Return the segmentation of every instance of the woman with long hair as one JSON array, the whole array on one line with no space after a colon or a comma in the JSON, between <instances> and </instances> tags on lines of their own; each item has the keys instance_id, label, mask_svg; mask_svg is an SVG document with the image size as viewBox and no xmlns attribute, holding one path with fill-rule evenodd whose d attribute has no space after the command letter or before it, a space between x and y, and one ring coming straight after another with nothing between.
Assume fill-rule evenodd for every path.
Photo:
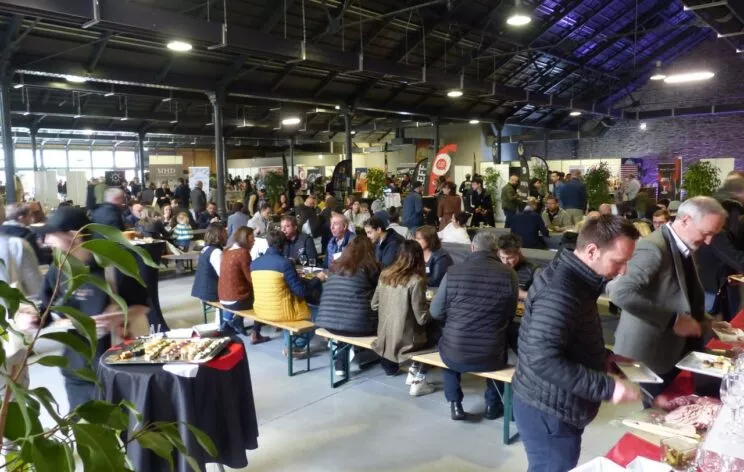
<instances>
[{"instance_id":1,"label":"woman with long hair","mask_svg":"<svg viewBox=\"0 0 744 472\"><path fill-rule=\"evenodd\" d=\"M462 210L462 202L461 197L456 194L456 185L452 182L448 181L443 183L442 188L442 194L438 202L437 212L439 220L439 231L443 230L452 220L452 216Z\"/></svg>"},{"instance_id":2,"label":"woman with long hair","mask_svg":"<svg viewBox=\"0 0 744 472\"><path fill-rule=\"evenodd\" d=\"M290 211L290 206L287 197L286 193L282 192L279 196L277 201L273 207L273 213L280 216Z\"/></svg>"},{"instance_id":3,"label":"woman with long hair","mask_svg":"<svg viewBox=\"0 0 744 472\"><path fill-rule=\"evenodd\" d=\"M136 231L142 235L142 237L148 237L156 239L169 240L170 238L170 234L166 229L160 214L156 209L149 207L143 207L140 211L140 218L135 227Z\"/></svg>"},{"instance_id":4,"label":"woman with long hair","mask_svg":"<svg viewBox=\"0 0 744 472\"><path fill-rule=\"evenodd\" d=\"M344 215L347 219L351 228L363 227L365 222L371 217L369 211L363 211L362 205L359 199L354 198L350 208L344 212Z\"/></svg>"},{"instance_id":5,"label":"woman with long hair","mask_svg":"<svg viewBox=\"0 0 744 472\"><path fill-rule=\"evenodd\" d=\"M163 213L162 216L162 221L165 228L168 232L172 231L177 224L175 215L173 213L173 208L169 205L167 205L162 208Z\"/></svg>"},{"instance_id":6,"label":"woman with long hair","mask_svg":"<svg viewBox=\"0 0 744 472\"><path fill-rule=\"evenodd\" d=\"M373 350L381 357L381 364L386 374L390 376L397 375L400 364L408 361L414 353L430 346L426 326L430 319L426 297L426 278L424 257L422 247L415 241L404 241L400 248L397 261L381 273L379 283L371 302L372 309L378 311L378 321L377 338L372 345ZM434 386L426 382L426 366L414 361L409 368L406 382L410 387L409 393L413 396L427 395L435 390Z\"/></svg>"},{"instance_id":7,"label":"woman with long hair","mask_svg":"<svg viewBox=\"0 0 744 472\"><path fill-rule=\"evenodd\" d=\"M442 249L441 244L436 228L432 226L426 225L418 228L415 234L415 240L419 243L423 250L424 254L424 260L426 264L427 284L430 287L439 287L440 284L447 270L453 263L452 258Z\"/></svg>"},{"instance_id":8,"label":"woman with long hair","mask_svg":"<svg viewBox=\"0 0 744 472\"><path fill-rule=\"evenodd\" d=\"M350 241L340 257L331 264L328 277L324 285L316 321L317 325L335 334L346 336L368 336L375 335L377 331L378 319L376 311L371 308L371 301L378 283L381 268L375 257L375 249L373 244L363 233ZM345 359L337 358L335 368L337 376L345 375Z\"/></svg>"},{"instance_id":9,"label":"woman with long hair","mask_svg":"<svg viewBox=\"0 0 744 472\"><path fill-rule=\"evenodd\" d=\"M253 230L248 227L241 227L233 234L233 246L222 253L218 290L220 302L224 307L233 310L245 310L253 308L254 300L254 293L250 267L252 260L250 253L255 241ZM222 311L221 322L221 331L226 332L232 331L238 334L247 334L243 325L243 318L227 311ZM260 333L262 324L254 322L250 339L252 344L258 344L271 340Z\"/></svg>"}]
</instances>

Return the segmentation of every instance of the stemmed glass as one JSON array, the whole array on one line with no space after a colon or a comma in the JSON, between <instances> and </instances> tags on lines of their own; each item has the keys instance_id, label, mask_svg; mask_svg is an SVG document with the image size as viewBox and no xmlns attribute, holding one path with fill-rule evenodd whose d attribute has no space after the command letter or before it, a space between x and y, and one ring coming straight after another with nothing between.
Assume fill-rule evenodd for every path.
<instances>
[{"instance_id":1,"label":"stemmed glass","mask_svg":"<svg viewBox=\"0 0 744 472\"><path fill-rule=\"evenodd\" d=\"M308 261L308 257L303 253L302 253L298 255L298 260L303 267L303 268L307 265Z\"/></svg>"},{"instance_id":2,"label":"stemmed glass","mask_svg":"<svg viewBox=\"0 0 744 472\"><path fill-rule=\"evenodd\" d=\"M309 265L313 271L315 271L314 270L316 266L316 259L314 258L309 258L309 262L308 260Z\"/></svg>"},{"instance_id":3,"label":"stemmed glass","mask_svg":"<svg viewBox=\"0 0 744 472\"><path fill-rule=\"evenodd\" d=\"M733 425L732 432L737 435L744 434L744 430L741 423L744 418L741 414L744 407L744 370L734 370L725 375L721 383L720 394L721 401L731 410Z\"/></svg>"}]
</instances>

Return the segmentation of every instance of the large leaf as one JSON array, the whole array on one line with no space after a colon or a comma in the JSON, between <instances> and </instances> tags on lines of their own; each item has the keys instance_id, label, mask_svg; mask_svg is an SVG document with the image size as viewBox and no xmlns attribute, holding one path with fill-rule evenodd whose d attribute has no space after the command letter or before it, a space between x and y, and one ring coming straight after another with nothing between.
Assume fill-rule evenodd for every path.
<instances>
[{"instance_id":1,"label":"large leaf","mask_svg":"<svg viewBox=\"0 0 744 472\"><path fill-rule=\"evenodd\" d=\"M217 449L214 443L208 435L196 427L188 424L185 425L189 430L195 437L200 446L212 457L217 457Z\"/></svg>"},{"instance_id":2,"label":"large leaf","mask_svg":"<svg viewBox=\"0 0 744 472\"><path fill-rule=\"evenodd\" d=\"M8 413L6 421L5 433L5 438L11 441L15 441L26 436L26 432L27 424L17 401L11 401L8 406ZM42 432L42 427L38 417L38 415L29 415L29 420L31 425L30 434L38 434Z\"/></svg>"},{"instance_id":3,"label":"large leaf","mask_svg":"<svg viewBox=\"0 0 744 472\"><path fill-rule=\"evenodd\" d=\"M159 269L159 265L155 263L149 253L144 249L133 244L124 236L122 232L117 229L110 226L95 224L90 224L85 227L95 233L97 233L109 240L114 241L125 246L135 252L140 256L141 256L145 264L156 269Z\"/></svg>"},{"instance_id":4,"label":"large leaf","mask_svg":"<svg viewBox=\"0 0 744 472\"><path fill-rule=\"evenodd\" d=\"M25 297L21 291L8 285L5 281L0 281L0 298L4 300L8 314L12 317L16 313L21 302L27 303L33 305L35 305Z\"/></svg>"},{"instance_id":5,"label":"large leaf","mask_svg":"<svg viewBox=\"0 0 744 472\"><path fill-rule=\"evenodd\" d=\"M75 464L69 460L70 456L67 451L68 446L64 443L41 437L34 437L31 442L31 457L35 472L74 472L75 468Z\"/></svg>"},{"instance_id":6,"label":"large leaf","mask_svg":"<svg viewBox=\"0 0 744 472\"><path fill-rule=\"evenodd\" d=\"M157 425L158 429L167 439L182 455L194 472L201 472L201 467L198 461L194 457L190 456L181 436L178 426L178 424L172 423L158 423Z\"/></svg>"},{"instance_id":7,"label":"large leaf","mask_svg":"<svg viewBox=\"0 0 744 472\"><path fill-rule=\"evenodd\" d=\"M58 424L62 424L67 421L59 416L59 406L50 391L42 386L28 391L34 398L36 398L47 411L55 420Z\"/></svg>"},{"instance_id":8,"label":"large leaf","mask_svg":"<svg viewBox=\"0 0 744 472\"><path fill-rule=\"evenodd\" d=\"M126 316L128 312L128 306L125 300L120 296L114 292L107 282L99 277L90 275L86 277L86 282L91 284L108 294L111 299L114 300L121 309L124 314L125 324L126 322Z\"/></svg>"},{"instance_id":9,"label":"large leaf","mask_svg":"<svg viewBox=\"0 0 744 472\"><path fill-rule=\"evenodd\" d=\"M95 354L97 343L97 338L95 321L91 317L72 307L66 306L54 306L50 309L54 312L61 313L71 320L78 333L86 339L90 343L91 349L91 357Z\"/></svg>"},{"instance_id":10,"label":"large leaf","mask_svg":"<svg viewBox=\"0 0 744 472\"><path fill-rule=\"evenodd\" d=\"M121 406L98 400L91 400L77 407L74 413L90 423L105 425L117 430L122 431L128 429L128 416Z\"/></svg>"},{"instance_id":11,"label":"large leaf","mask_svg":"<svg viewBox=\"0 0 744 472\"><path fill-rule=\"evenodd\" d=\"M99 265L103 267L114 266L124 274L133 278L144 286L145 284L140 275L138 265L136 260L132 253L120 245L112 241L100 239L92 239L81 244L81 246L91 252L94 256Z\"/></svg>"},{"instance_id":12,"label":"large leaf","mask_svg":"<svg viewBox=\"0 0 744 472\"><path fill-rule=\"evenodd\" d=\"M65 356L51 355L46 356L42 357L36 361L38 364L49 367L55 367L66 368L68 365L68 360Z\"/></svg>"},{"instance_id":13,"label":"large leaf","mask_svg":"<svg viewBox=\"0 0 744 472\"><path fill-rule=\"evenodd\" d=\"M115 430L99 425L80 423L71 425L75 439L77 451L83 463L85 472L115 472L127 470L124 453Z\"/></svg>"},{"instance_id":14,"label":"large leaf","mask_svg":"<svg viewBox=\"0 0 744 472\"><path fill-rule=\"evenodd\" d=\"M72 374L82 379L100 386L100 382L95 372L91 369L87 367L82 367L74 370Z\"/></svg>"},{"instance_id":15,"label":"large leaf","mask_svg":"<svg viewBox=\"0 0 744 472\"><path fill-rule=\"evenodd\" d=\"M29 400L23 387L12 381L8 381L6 384L6 389L8 385L12 389L14 396L14 403L18 406L25 428L24 427L26 437L32 434L34 424L32 421L32 416L29 411Z\"/></svg>"},{"instance_id":16,"label":"large leaf","mask_svg":"<svg viewBox=\"0 0 744 472\"><path fill-rule=\"evenodd\" d=\"M40 338L52 340L64 344L83 356L86 360L91 361L93 349L89 342L77 334L69 332L52 332L41 335Z\"/></svg>"},{"instance_id":17,"label":"large leaf","mask_svg":"<svg viewBox=\"0 0 744 472\"><path fill-rule=\"evenodd\" d=\"M143 447L151 450L160 457L164 459L168 462L171 472L174 468L173 453L174 447L164 434L160 433L147 431L137 435L137 442Z\"/></svg>"},{"instance_id":18,"label":"large leaf","mask_svg":"<svg viewBox=\"0 0 744 472\"><path fill-rule=\"evenodd\" d=\"M120 403L121 406L130 412L134 416L138 423L142 423L143 419L143 414L139 410L135 404L130 401L126 400L122 400Z\"/></svg>"},{"instance_id":19,"label":"large leaf","mask_svg":"<svg viewBox=\"0 0 744 472\"><path fill-rule=\"evenodd\" d=\"M78 276L89 274L90 268L77 258L59 250L54 247L53 252L55 260L55 266L60 268L64 276L63 283L60 287L60 292L65 291L64 299L68 298L83 282Z\"/></svg>"}]
</instances>

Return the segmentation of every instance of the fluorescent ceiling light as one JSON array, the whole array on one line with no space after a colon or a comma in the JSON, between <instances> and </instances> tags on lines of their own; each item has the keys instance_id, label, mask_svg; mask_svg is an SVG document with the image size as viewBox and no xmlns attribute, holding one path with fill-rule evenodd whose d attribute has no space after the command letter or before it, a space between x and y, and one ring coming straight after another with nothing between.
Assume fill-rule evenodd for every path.
<instances>
[{"instance_id":1,"label":"fluorescent ceiling light","mask_svg":"<svg viewBox=\"0 0 744 472\"><path fill-rule=\"evenodd\" d=\"M169 122L172 124L177 124L178 122L178 120L176 119L174 119Z\"/></svg>"},{"instance_id":2,"label":"fluorescent ceiling light","mask_svg":"<svg viewBox=\"0 0 744 472\"><path fill-rule=\"evenodd\" d=\"M18 84L14 84L13 87L15 89L19 89L24 87L24 84L22 83L16 83Z\"/></svg>"},{"instance_id":3,"label":"fluorescent ceiling light","mask_svg":"<svg viewBox=\"0 0 744 472\"><path fill-rule=\"evenodd\" d=\"M87 135L91 135L95 132L91 129L84 129L83 132L83 134Z\"/></svg>"},{"instance_id":4,"label":"fluorescent ceiling light","mask_svg":"<svg viewBox=\"0 0 744 472\"><path fill-rule=\"evenodd\" d=\"M654 75L650 76L650 80L657 81L663 80L667 78L668 77L664 74L659 72L660 73L655 73Z\"/></svg>"},{"instance_id":5,"label":"fluorescent ceiling light","mask_svg":"<svg viewBox=\"0 0 744 472\"><path fill-rule=\"evenodd\" d=\"M174 51L179 52L187 52L192 49L192 45L190 43L183 41L175 40L167 43L167 48Z\"/></svg>"},{"instance_id":6,"label":"fluorescent ceiling light","mask_svg":"<svg viewBox=\"0 0 744 472\"><path fill-rule=\"evenodd\" d=\"M708 80L715 76L714 72L708 71L695 71L697 72L692 72L677 74L673 74L665 78L663 82L672 84L681 83L693 82L697 81Z\"/></svg>"},{"instance_id":7,"label":"fluorescent ceiling light","mask_svg":"<svg viewBox=\"0 0 744 472\"><path fill-rule=\"evenodd\" d=\"M335 105L335 109L338 110L340 110L340 106L339 105Z\"/></svg>"},{"instance_id":8,"label":"fluorescent ceiling light","mask_svg":"<svg viewBox=\"0 0 744 472\"><path fill-rule=\"evenodd\" d=\"M88 79L86 77L70 75L65 76L65 78L68 82L75 83L82 83L87 82Z\"/></svg>"},{"instance_id":9,"label":"fluorescent ceiling light","mask_svg":"<svg viewBox=\"0 0 744 472\"><path fill-rule=\"evenodd\" d=\"M574 117L582 115L582 112L580 111L571 111L569 114L569 115Z\"/></svg>"},{"instance_id":10,"label":"fluorescent ceiling light","mask_svg":"<svg viewBox=\"0 0 744 472\"><path fill-rule=\"evenodd\" d=\"M27 116L30 115L30 111L26 110L28 111L24 111L23 114L23 116Z\"/></svg>"},{"instance_id":11,"label":"fluorescent ceiling light","mask_svg":"<svg viewBox=\"0 0 744 472\"><path fill-rule=\"evenodd\" d=\"M447 92L447 96L451 98L458 98L462 96L463 94L464 93L460 90L458 89L454 89Z\"/></svg>"},{"instance_id":12,"label":"fluorescent ceiling light","mask_svg":"<svg viewBox=\"0 0 744 472\"><path fill-rule=\"evenodd\" d=\"M112 91L110 92L109 92L105 94L104 93L104 97L110 97L115 95L116 94Z\"/></svg>"},{"instance_id":13,"label":"fluorescent ceiling light","mask_svg":"<svg viewBox=\"0 0 744 472\"><path fill-rule=\"evenodd\" d=\"M531 17L523 13L519 12L515 12L506 21L508 25L513 26L523 26L529 24L531 21Z\"/></svg>"},{"instance_id":14,"label":"fluorescent ceiling light","mask_svg":"<svg viewBox=\"0 0 744 472\"><path fill-rule=\"evenodd\" d=\"M469 124L473 125L481 123L480 122L480 121L476 119L473 119L469 121Z\"/></svg>"},{"instance_id":15,"label":"fluorescent ceiling light","mask_svg":"<svg viewBox=\"0 0 744 472\"><path fill-rule=\"evenodd\" d=\"M640 130L646 130L647 128L647 123L645 122L641 122L639 126Z\"/></svg>"},{"instance_id":16,"label":"fluorescent ceiling light","mask_svg":"<svg viewBox=\"0 0 744 472\"><path fill-rule=\"evenodd\" d=\"M125 117L120 118L120 121L127 121L128 119L129 118L125 116Z\"/></svg>"},{"instance_id":17,"label":"fluorescent ceiling light","mask_svg":"<svg viewBox=\"0 0 744 472\"><path fill-rule=\"evenodd\" d=\"M290 117L282 120L282 125L290 126L297 125L302 121L299 117Z\"/></svg>"},{"instance_id":18,"label":"fluorescent ceiling light","mask_svg":"<svg viewBox=\"0 0 744 472\"><path fill-rule=\"evenodd\" d=\"M356 133L356 131L355 130L351 130L351 135L355 135Z\"/></svg>"}]
</instances>

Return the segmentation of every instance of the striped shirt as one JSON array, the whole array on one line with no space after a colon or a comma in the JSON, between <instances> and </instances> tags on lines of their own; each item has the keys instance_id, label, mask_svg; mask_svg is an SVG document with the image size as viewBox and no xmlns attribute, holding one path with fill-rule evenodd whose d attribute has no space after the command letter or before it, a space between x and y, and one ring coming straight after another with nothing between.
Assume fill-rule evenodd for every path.
<instances>
[{"instance_id":1,"label":"striped shirt","mask_svg":"<svg viewBox=\"0 0 744 472\"><path fill-rule=\"evenodd\" d=\"M189 241L193 239L193 231L191 227L187 224L177 224L172 232L174 240L179 241Z\"/></svg>"}]
</instances>

